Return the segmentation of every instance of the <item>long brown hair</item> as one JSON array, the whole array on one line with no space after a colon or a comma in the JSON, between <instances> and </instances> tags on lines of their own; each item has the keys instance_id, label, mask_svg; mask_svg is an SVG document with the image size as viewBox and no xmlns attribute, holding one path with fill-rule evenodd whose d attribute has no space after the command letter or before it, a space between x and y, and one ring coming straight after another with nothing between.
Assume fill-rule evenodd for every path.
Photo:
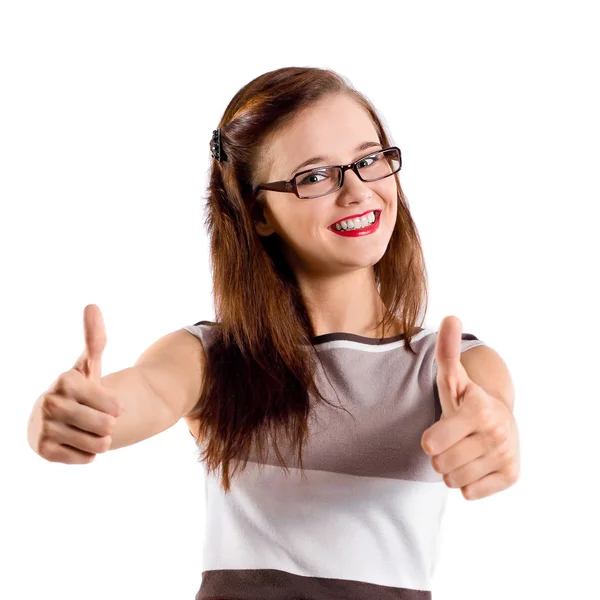
<instances>
[{"instance_id":1,"label":"long brown hair","mask_svg":"<svg viewBox=\"0 0 600 600\"><path fill-rule=\"evenodd\" d=\"M260 218L264 200L263 191L254 189L263 179L269 141L292 121L296 115L332 94L345 94L356 100L370 115L383 147L391 145L377 112L368 99L360 93L342 76L329 69L290 67L267 72L254 79L238 91L229 103L219 124L225 162L212 161L205 208L205 226L209 236L215 312L215 335L207 353L201 397L188 418L197 421L199 436L205 447L200 460L206 460L208 473L222 467L222 486L226 493L230 490L230 462L234 462L233 477L242 461L245 469L253 443L262 457L270 432L279 464L287 469L277 443L277 431L284 429L302 470L302 447L307 438L310 395L329 403L317 388L314 378L317 354L310 342L315 333L294 275L283 257L280 238L275 233L267 237L259 236L253 222ZM384 256L373 266L377 288L386 310L380 325L386 326L400 319L408 350L416 354L410 344L423 305L427 305L426 273L420 239L396 174L398 194L396 224Z\"/></svg>"}]
</instances>

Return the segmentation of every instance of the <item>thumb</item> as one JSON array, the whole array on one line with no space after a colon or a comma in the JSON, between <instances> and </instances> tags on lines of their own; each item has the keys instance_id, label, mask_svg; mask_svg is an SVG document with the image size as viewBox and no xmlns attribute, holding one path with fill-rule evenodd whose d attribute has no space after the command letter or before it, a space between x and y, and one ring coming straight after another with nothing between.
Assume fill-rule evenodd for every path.
<instances>
[{"instance_id":1,"label":"thumb","mask_svg":"<svg viewBox=\"0 0 600 600\"><path fill-rule=\"evenodd\" d=\"M462 325L459 319L453 315L443 318L438 335L435 357L437 364L437 383L440 401L444 415L448 416L456 411L470 381L469 377L460 360L461 350Z\"/></svg>"},{"instance_id":2,"label":"thumb","mask_svg":"<svg viewBox=\"0 0 600 600\"><path fill-rule=\"evenodd\" d=\"M83 352L76 362L73 368L79 371L89 379L98 383L100 382L101 374L101 357L106 345L106 332L102 314L98 306L94 304L90 304L85 307L84 312L84 330L85 348Z\"/></svg>"}]
</instances>

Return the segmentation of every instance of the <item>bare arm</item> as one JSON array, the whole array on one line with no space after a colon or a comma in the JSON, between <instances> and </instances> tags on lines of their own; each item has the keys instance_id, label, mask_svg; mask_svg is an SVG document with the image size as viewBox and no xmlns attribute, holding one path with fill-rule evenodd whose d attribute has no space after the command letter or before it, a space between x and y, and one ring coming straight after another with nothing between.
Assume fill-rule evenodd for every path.
<instances>
[{"instance_id":1,"label":"bare arm","mask_svg":"<svg viewBox=\"0 0 600 600\"><path fill-rule=\"evenodd\" d=\"M172 413L161 399L154 393L140 368L135 366L106 375L100 379L102 385L115 391L124 407L124 411L116 420L112 434L112 442L109 450L113 450L139 442L155 435L169 428L174 424Z\"/></svg>"},{"instance_id":2,"label":"bare arm","mask_svg":"<svg viewBox=\"0 0 600 600\"><path fill-rule=\"evenodd\" d=\"M201 381L204 359L204 353L201 342L187 330L178 330L164 336L142 353L133 367L109 374L101 378L101 384L114 390L123 404L125 411L117 418L112 435L111 450L134 444L162 432L174 425L194 408L200 395Z\"/></svg>"}]
</instances>

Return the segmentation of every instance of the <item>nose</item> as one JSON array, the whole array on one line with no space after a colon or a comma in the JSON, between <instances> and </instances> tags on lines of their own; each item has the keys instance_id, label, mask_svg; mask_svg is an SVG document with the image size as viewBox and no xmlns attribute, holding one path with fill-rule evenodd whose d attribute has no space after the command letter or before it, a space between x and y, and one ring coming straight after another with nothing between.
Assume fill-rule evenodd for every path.
<instances>
[{"instance_id":1,"label":"nose","mask_svg":"<svg viewBox=\"0 0 600 600\"><path fill-rule=\"evenodd\" d=\"M367 182L362 181L352 169L347 169L344 174L344 178L338 199L341 199L343 203L358 202L364 202L369 200L373 197L373 192Z\"/></svg>"}]
</instances>

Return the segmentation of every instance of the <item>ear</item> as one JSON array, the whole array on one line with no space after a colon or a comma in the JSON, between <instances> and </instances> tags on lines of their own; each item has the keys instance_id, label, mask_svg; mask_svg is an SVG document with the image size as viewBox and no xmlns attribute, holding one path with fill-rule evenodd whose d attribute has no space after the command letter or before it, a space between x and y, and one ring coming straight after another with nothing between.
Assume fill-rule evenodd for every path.
<instances>
[{"instance_id":1,"label":"ear","mask_svg":"<svg viewBox=\"0 0 600 600\"><path fill-rule=\"evenodd\" d=\"M269 220L265 217L265 213L264 208L260 205L255 205L254 221L256 230L259 235L267 237L275 232L275 230L269 222Z\"/></svg>"},{"instance_id":2,"label":"ear","mask_svg":"<svg viewBox=\"0 0 600 600\"><path fill-rule=\"evenodd\" d=\"M255 227L258 234L266 237L270 235L275 231L272 227L272 226L265 222L256 221L255 223Z\"/></svg>"}]
</instances>

